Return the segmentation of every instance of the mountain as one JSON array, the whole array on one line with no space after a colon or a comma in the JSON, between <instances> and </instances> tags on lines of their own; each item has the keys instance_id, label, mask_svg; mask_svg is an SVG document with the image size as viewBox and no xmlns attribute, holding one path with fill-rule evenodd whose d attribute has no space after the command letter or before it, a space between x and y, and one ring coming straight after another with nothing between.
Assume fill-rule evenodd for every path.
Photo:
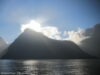
<instances>
[{"instance_id":1,"label":"mountain","mask_svg":"<svg viewBox=\"0 0 100 75\"><path fill-rule=\"evenodd\" d=\"M87 58L91 58L93 57L84 52L74 43L70 41L60 41L52 39L49 38L45 36L41 33L33 31L34 30L27 29L8 47L8 50L2 58L3 59L68 59L66 58L71 59Z\"/></svg>"},{"instance_id":2,"label":"mountain","mask_svg":"<svg viewBox=\"0 0 100 75\"><path fill-rule=\"evenodd\" d=\"M92 31L88 32L93 34L88 37L90 38L84 39L86 40L81 41L81 43L80 47L86 52L91 54L92 55L96 56L100 58L100 24L96 24L95 26L90 29Z\"/></svg>"},{"instance_id":3,"label":"mountain","mask_svg":"<svg viewBox=\"0 0 100 75\"><path fill-rule=\"evenodd\" d=\"M1 57L4 51L8 46L4 40L4 39L0 37L0 57Z\"/></svg>"}]
</instances>

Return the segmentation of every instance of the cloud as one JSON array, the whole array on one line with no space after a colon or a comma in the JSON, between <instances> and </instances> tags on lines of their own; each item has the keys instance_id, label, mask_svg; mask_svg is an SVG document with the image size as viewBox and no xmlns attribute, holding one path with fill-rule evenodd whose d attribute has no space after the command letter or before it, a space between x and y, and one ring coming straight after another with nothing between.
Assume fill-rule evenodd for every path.
<instances>
[{"instance_id":1,"label":"cloud","mask_svg":"<svg viewBox=\"0 0 100 75\"><path fill-rule=\"evenodd\" d=\"M85 30L78 28L75 32L74 30L70 31L64 31L64 34L69 36L68 37L63 39L68 40L72 41L77 44L80 44L81 41L87 38L88 38L88 36L84 36Z\"/></svg>"},{"instance_id":2,"label":"cloud","mask_svg":"<svg viewBox=\"0 0 100 75\"><path fill-rule=\"evenodd\" d=\"M80 28L79 27L76 31L72 30L74 31L60 31L57 27L53 26L44 26L42 25L38 22L34 20L32 20L27 24L23 24L21 25L21 29L22 33L25 29L29 28L38 32L40 32L44 34L46 36L53 39L60 40L68 40L72 41L77 44L80 44L80 40L81 41L85 39L89 37L84 35L85 31L86 30L84 30ZM62 36L63 35L65 36Z\"/></svg>"},{"instance_id":3,"label":"cloud","mask_svg":"<svg viewBox=\"0 0 100 75\"><path fill-rule=\"evenodd\" d=\"M86 30L85 31L84 35L87 36L89 36L89 38L82 40L80 46L83 50L91 54L92 55L100 57L100 33L99 35L100 31L100 24L98 24L93 27Z\"/></svg>"},{"instance_id":4,"label":"cloud","mask_svg":"<svg viewBox=\"0 0 100 75\"><path fill-rule=\"evenodd\" d=\"M84 33L85 35L85 30L84 30L80 28L79 28L75 31L76 30L68 31L61 31L56 27L51 26L47 26L42 28L42 33L48 37L53 39L60 40L68 40L72 41L77 44L80 44L81 41L87 38L89 38L89 36L85 36ZM63 34L64 36L65 37L62 36Z\"/></svg>"},{"instance_id":5,"label":"cloud","mask_svg":"<svg viewBox=\"0 0 100 75\"><path fill-rule=\"evenodd\" d=\"M22 32L26 29L28 28L34 30L34 31L43 33L44 35L50 38L58 40L62 40L61 34L61 30L60 32L57 27L53 26L44 26L42 25L38 22L34 20L32 20L27 24L22 24L21 26L21 30Z\"/></svg>"},{"instance_id":6,"label":"cloud","mask_svg":"<svg viewBox=\"0 0 100 75\"><path fill-rule=\"evenodd\" d=\"M57 27L50 26L46 26L42 28L42 33L48 37L53 39L60 40L62 39L61 35L61 31L59 31Z\"/></svg>"}]
</instances>

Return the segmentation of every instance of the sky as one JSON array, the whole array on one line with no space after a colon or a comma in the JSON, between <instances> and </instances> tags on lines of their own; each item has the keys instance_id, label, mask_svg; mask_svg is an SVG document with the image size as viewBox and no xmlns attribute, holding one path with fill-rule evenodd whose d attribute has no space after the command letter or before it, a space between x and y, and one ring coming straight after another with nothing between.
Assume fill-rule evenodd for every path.
<instances>
[{"instance_id":1,"label":"sky","mask_svg":"<svg viewBox=\"0 0 100 75\"><path fill-rule=\"evenodd\" d=\"M75 34L79 33L84 31L85 29L90 28L99 23L100 23L100 1L98 0L0 0L0 37L4 38L5 41L9 43L13 42L22 32L21 30L23 25L30 24L30 22L35 20L39 22L42 26L42 30L43 28L45 33L46 33L48 28L48 30L56 31L55 34L51 34L54 36L55 35L58 35L54 37L66 39L63 35L67 30L67 35L69 35L69 40L71 36L71 40L73 37L72 35ZM74 37L75 38L76 38L76 34ZM62 33L62 34L60 33L61 31ZM48 31L50 32L52 31Z\"/></svg>"}]
</instances>

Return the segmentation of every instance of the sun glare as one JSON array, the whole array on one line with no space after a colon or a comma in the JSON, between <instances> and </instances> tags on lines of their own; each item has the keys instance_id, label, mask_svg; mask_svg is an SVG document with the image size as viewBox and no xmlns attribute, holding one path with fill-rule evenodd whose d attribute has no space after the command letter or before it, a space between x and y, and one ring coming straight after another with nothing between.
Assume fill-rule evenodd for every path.
<instances>
[{"instance_id":1,"label":"sun glare","mask_svg":"<svg viewBox=\"0 0 100 75\"><path fill-rule=\"evenodd\" d=\"M41 22L38 21L37 20L31 20L29 23L26 24L23 24L21 25L21 32L24 32L25 29L31 29L37 32L40 32L43 33L46 36L53 39L56 39L56 40L70 40L78 44L80 44L80 41L86 38L86 37L83 36L82 34L83 34L84 31L82 29L79 29L80 30L74 31L73 29L72 31L64 31L63 33L62 31L59 31L59 29L56 27L55 26L45 26L40 24ZM62 35L65 35L66 37L65 38ZM65 32L67 32L65 33Z\"/></svg>"},{"instance_id":2,"label":"sun glare","mask_svg":"<svg viewBox=\"0 0 100 75\"><path fill-rule=\"evenodd\" d=\"M41 32L41 27L40 23L36 22L38 21L32 20L27 24L23 24L21 28L22 33L25 29L29 29L28 28L38 32Z\"/></svg>"}]
</instances>

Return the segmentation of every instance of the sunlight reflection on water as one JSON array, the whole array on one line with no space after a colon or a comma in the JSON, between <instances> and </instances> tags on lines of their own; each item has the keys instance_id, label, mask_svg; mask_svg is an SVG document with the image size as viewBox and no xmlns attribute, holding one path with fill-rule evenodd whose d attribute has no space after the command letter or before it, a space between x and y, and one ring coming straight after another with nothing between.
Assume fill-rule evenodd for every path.
<instances>
[{"instance_id":1,"label":"sunlight reflection on water","mask_svg":"<svg viewBox=\"0 0 100 75\"><path fill-rule=\"evenodd\" d=\"M98 75L100 67L100 60L0 60L0 75Z\"/></svg>"}]
</instances>

